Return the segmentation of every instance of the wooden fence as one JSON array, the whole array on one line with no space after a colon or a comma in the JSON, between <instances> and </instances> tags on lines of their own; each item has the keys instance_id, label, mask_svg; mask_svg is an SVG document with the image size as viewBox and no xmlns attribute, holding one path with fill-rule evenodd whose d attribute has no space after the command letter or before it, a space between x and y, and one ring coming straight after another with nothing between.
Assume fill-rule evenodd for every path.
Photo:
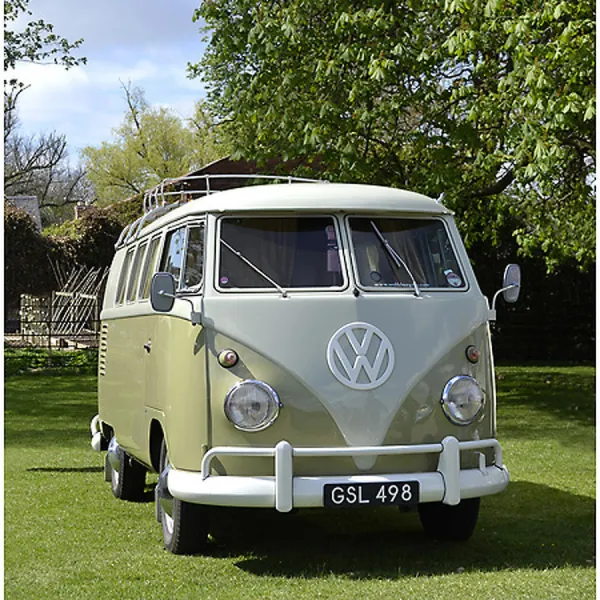
<instances>
[{"instance_id":1,"label":"wooden fence","mask_svg":"<svg viewBox=\"0 0 600 600\"><path fill-rule=\"evenodd\" d=\"M5 332L5 343L11 347L41 347L50 349L83 348L97 348L99 340L100 318L100 299L98 295L64 291L62 292L53 292L51 296L41 297L23 294L21 300L17 321L9 319L12 331Z\"/></svg>"}]
</instances>

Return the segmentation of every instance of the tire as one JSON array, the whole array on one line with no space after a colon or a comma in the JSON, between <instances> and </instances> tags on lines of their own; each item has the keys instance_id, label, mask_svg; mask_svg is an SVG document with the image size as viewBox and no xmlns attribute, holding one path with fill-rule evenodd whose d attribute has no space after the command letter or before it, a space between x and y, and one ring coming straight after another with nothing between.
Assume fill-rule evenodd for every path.
<instances>
[{"instance_id":1,"label":"tire","mask_svg":"<svg viewBox=\"0 0 600 600\"><path fill-rule=\"evenodd\" d=\"M207 506L186 502L173 498L173 513L170 517L158 502L157 513L161 524L165 549L174 554L197 554L205 548L208 536L209 518L209 510ZM166 445L163 439L161 450L160 461L160 472L162 473L169 463Z\"/></svg>"},{"instance_id":2,"label":"tire","mask_svg":"<svg viewBox=\"0 0 600 600\"><path fill-rule=\"evenodd\" d=\"M144 500L146 468L129 456L125 451L121 451L118 472L108 463L108 467L110 472L110 481L113 494L116 498L128 501L139 502Z\"/></svg>"},{"instance_id":3,"label":"tire","mask_svg":"<svg viewBox=\"0 0 600 600\"><path fill-rule=\"evenodd\" d=\"M421 523L427 535L435 539L453 541L466 541L471 537L475 529L478 517L480 504L480 498L463 499L458 505L452 506L440 503L425 503L417 505Z\"/></svg>"}]
</instances>

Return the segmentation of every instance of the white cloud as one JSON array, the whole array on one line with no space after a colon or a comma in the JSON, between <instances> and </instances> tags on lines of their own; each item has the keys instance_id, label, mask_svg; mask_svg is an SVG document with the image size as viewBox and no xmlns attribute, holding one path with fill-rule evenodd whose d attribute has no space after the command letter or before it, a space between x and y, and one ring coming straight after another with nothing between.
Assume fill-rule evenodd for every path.
<instances>
[{"instance_id":1,"label":"white cloud","mask_svg":"<svg viewBox=\"0 0 600 600\"><path fill-rule=\"evenodd\" d=\"M53 24L57 34L66 37L71 42L83 37L82 53L95 55L98 51L103 53L120 48L149 48L172 47L194 41L200 42L200 24L192 22L193 10L199 6L199 0L103 0L99 3L79 0L30 0L29 7L35 19L41 18Z\"/></svg>"},{"instance_id":2,"label":"white cloud","mask_svg":"<svg viewBox=\"0 0 600 600\"><path fill-rule=\"evenodd\" d=\"M43 19L53 24L56 33L73 41L82 37L86 41L75 54L87 56L87 64L66 70L60 66L20 63L15 71L16 76L31 87L22 94L19 101L19 114L23 129L29 134L53 131L66 135L72 152L87 145L95 146L112 138L112 129L121 122L126 109L121 82L145 89L148 103L169 106L184 118L190 116L195 102L205 94L201 81L187 79L187 62L199 60L202 50L199 25L191 22L192 11L198 6L197 0L109 0L91 3L78 0L29 0L34 19Z\"/></svg>"}]
</instances>

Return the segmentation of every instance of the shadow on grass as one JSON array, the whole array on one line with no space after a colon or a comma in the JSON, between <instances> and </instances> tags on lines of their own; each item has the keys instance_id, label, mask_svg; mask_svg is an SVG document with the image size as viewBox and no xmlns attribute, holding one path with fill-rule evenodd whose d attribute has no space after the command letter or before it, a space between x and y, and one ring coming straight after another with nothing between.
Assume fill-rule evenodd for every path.
<instances>
[{"instance_id":1,"label":"shadow on grass","mask_svg":"<svg viewBox=\"0 0 600 600\"><path fill-rule=\"evenodd\" d=\"M549 416L555 417L559 424L566 419L587 426L595 426L595 368L549 367L506 367L498 370L498 402L500 410L504 404L512 406L519 405L544 412Z\"/></svg>"},{"instance_id":2,"label":"shadow on grass","mask_svg":"<svg viewBox=\"0 0 600 600\"><path fill-rule=\"evenodd\" d=\"M95 473L104 471L103 467L37 467L33 468L28 468L26 472L33 472L56 473Z\"/></svg>"},{"instance_id":3,"label":"shadow on grass","mask_svg":"<svg viewBox=\"0 0 600 600\"><path fill-rule=\"evenodd\" d=\"M35 417L42 414L45 418L60 417L65 414L65 409L69 410L69 417L76 417L81 413L89 414L90 407L95 405L97 401L97 390L96 377L92 375L60 376L32 375L8 377L4 383L6 413L16 418L21 417Z\"/></svg>"},{"instance_id":4,"label":"shadow on grass","mask_svg":"<svg viewBox=\"0 0 600 600\"><path fill-rule=\"evenodd\" d=\"M427 538L423 532L416 513L403 514L393 509L379 509L367 511L312 509L288 515L249 509L213 509L212 542L207 553L215 557L233 558L237 567L257 575L296 577L320 577L328 573L359 579L395 578L406 575L435 575L466 571L492 571L520 568L546 569L568 565L590 567L594 565L594 499L564 492L547 486L524 482L511 483L510 492L483 500L478 529L468 543L437 542Z\"/></svg>"},{"instance_id":5,"label":"shadow on grass","mask_svg":"<svg viewBox=\"0 0 600 600\"><path fill-rule=\"evenodd\" d=\"M89 447L89 439L91 439L89 432L89 425L92 417L80 419L79 426L72 426L72 420L67 418L64 427L22 428L17 424L5 425L5 447L38 448L46 448L50 446L73 447ZM54 420L54 425L59 421ZM82 434L88 437L82 437Z\"/></svg>"},{"instance_id":6,"label":"shadow on grass","mask_svg":"<svg viewBox=\"0 0 600 600\"><path fill-rule=\"evenodd\" d=\"M82 433L89 436L89 422L97 411L96 388L96 380L94 376L84 375L72 376L57 376L30 375L9 377L5 381L5 446L36 447L45 447L49 445L79 445Z\"/></svg>"}]
</instances>

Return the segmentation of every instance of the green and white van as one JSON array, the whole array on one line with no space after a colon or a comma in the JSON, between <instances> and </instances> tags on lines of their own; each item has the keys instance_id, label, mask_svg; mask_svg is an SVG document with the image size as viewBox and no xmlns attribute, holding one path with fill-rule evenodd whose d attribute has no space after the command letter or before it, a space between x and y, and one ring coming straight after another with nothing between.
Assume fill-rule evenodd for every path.
<instances>
[{"instance_id":1,"label":"green and white van","mask_svg":"<svg viewBox=\"0 0 600 600\"><path fill-rule=\"evenodd\" d=\"M143 500L147 471L159 473L154 497L166 548L175 553L196 553L206 544L212 506L268 508L287 513L294 509L398 506L415 509L428 535L457 540L470 538L478 517L480 498L504 490L510 480L496 436L496 396L489 324L495 317L495 300L501 292L507 302L516 302L521 281L518 265L509 265L491 307L479 288L450 211L436 200L411 192L375 186L313 182L263 177L262 185L246 185L212 194L208 175L203 192L187 202L170 203L163 184L146 196L146 215L125 229L119 240L107 284L103 309L99 361L99 413L91 422L93 448L106 451L106 475L117 499Z\"/></svg>"}]
</instances>

